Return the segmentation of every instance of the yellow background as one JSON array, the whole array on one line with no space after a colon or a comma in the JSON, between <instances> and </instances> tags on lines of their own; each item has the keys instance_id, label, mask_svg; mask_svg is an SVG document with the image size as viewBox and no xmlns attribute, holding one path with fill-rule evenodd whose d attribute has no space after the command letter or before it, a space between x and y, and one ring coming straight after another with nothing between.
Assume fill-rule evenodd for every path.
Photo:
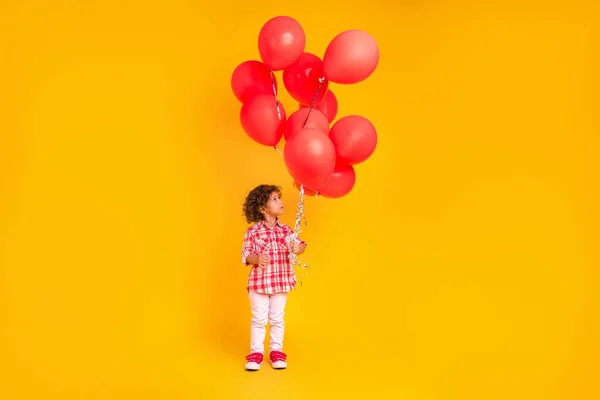
<instances>
[{"instance_id":1,"label":"yellow background","mask_svg":"<svg viewBox=\"0 0 600 400\"><path fill-rule=\"evenodd\" d=\"M599 161L600 157L598 3L574 0L529 2L387 1L314 1L206 2L186 0L154 1L49 1L2 0L0 18L0 399L71 399L332 398L340 396L421 400L468 399L600 399L599 366ZM291 15L305 27L308 50L321 56L332 37L346 29L364 29L380 44L380 66L366 82L351 86L330 85L340 103L339 116L357 113L369 118L378 129L379 144L371 159L358 166L355 191L341 200L307 198L304 237L311 244L305 257L312 269L288 301L285 348L291 365L287 371L244 372L243 363L248 347L250 311L244 286L247 274L238 257L246 224L240 213L244 195L259 182L283 184L287 211L284 221L293 224L297 195L278 152L251 142L239 127L239 107L229 87L230 74L241 61L258 58L257 38L261 25L274 15ZM296 104L283 95L289 116Z\"/></svg>"}]
</instances>

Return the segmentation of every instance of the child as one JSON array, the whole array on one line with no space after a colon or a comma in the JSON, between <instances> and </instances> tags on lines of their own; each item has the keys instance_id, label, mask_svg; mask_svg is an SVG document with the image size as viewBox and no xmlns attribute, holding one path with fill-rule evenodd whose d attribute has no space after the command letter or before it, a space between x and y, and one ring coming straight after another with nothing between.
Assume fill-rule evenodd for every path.
<instances>
[{"instance_id":1,"label":"child","mask_svg":"<svg viewBox=\"0 0 600 400\"><path fill-rule=\"evenodd\" d=\"M250 353L246 358L245 370L259 370L263 360L267 319L270 325L270 361L274 369L282 369L287 367L286 354L282 352L284 332L284 311L288 294L296 285L295 272L288 257L290 253L301 254L305 251L306 243L298 239L292 240L293 229L280 222L278 217L283 214L283 203L281 199L281 187L273 185L259 185L248 194L243 207L244 214L248 223L255 223L245 231L242 253L242 263L251 267L248 279L247 290L249 294L252 314L250 340Z\"/></svg>"}]
</instances>

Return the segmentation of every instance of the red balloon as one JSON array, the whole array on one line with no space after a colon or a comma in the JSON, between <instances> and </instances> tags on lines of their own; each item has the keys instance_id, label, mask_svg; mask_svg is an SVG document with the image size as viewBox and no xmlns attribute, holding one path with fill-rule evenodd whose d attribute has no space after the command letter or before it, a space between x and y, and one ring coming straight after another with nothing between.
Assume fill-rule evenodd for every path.
<instances>
[{"instance_id":1,"label":"red balloon","mask_svg":"<svg viewBox=\"0 0 600 400\"><path fill-rule=\"evenodd\" d=\"M305 187L304 188L304 195L307 196L316 197L317 193L317 192L312 190ZM294 180L293 186L299 191L300 191L300 187L301 185L295 181Z\"/></svg>"},{"instance_id":2,"label":"red balloon","mask_svg":"<svg viewBox=\"0 0 600 400\"><path fill-rule=\"evenodd\" d=\"M325 133L329 133L329 121L325 115L317 109L302 108L294 112L287 120L284 135L286 141L295 133L305 128L313 128L321 131Z\"/></svg>"},{"instance_id":3,"label":"red balloon","mask_svg":"<svg viewBox=\"0 0 600 400\"><path fill-rule=\"evenodd\" d=\"M285 164L288 171L292 177L297 183L315 191L321 190L329 180L334 169L336 160L335 149L327 134L314 128L306 128L291 136L289 141L286 142L283 155Z\"/></svg>"},{"instance_id":4,"label":"red balloon","mask_svg":"<svg viewBox=\"0 0 600 400\"><path fill-rule=\"evenodd\" d=\"M242 105L240 113L240 119L243 129L251 139L259 143L268 146L275 146L280 140L283 134L285 128L286 116L284 108L281 103L277 103L276 98L272 95L263 95L255 96Z\"/></svg>"},{"instance_id":5,"label":"red balloon","mask_svg":"<svg viewBox=\"0 0 600 400\"><path fill-rule=\"evenodd\" d=\"M328 198L340 198L351 192L355 184L356 178L356 174L352 165L337 163L330 179L324 188L320 192L321 195Z\"/></svg>"},{"instance_id":6,"label":"red balloon","mask_svg":"<svg viewBox=\"0 0 600 400\"><path fill-rule=\"evenodd\" d=\"M279 16L271 19L264 24L259 34L258 41L259 55L268 68L275 71L283 70L289 66L304 53L306 43L306 39L304 31L300 24L293 18L285 16Z\"/></svg>"},{"instance_id":7,"label":"red balloon","mask_svg":"<svg viewBox=\"0 0 600 400\"><path fill-rule=\"evenodd\" d=\"M303 53L295 62L283 71L283 82L287 90L293 99L301 103L309 105L313 103L313 99L315 99L315 105L319 104L326 95L328 87L328 82L323 76L323 69L321 59L315 55L310 53Z\"/></svg>"},{"instance_id":8,"label":"red balloon","mask_svg":"<svg viewBox=\"0 0 600 400\"><path fill-rule=\"evenodd\" d=\"M379 60L379 51L378 46L374 38L366 32L358 30L349 30L341 33L334 38L329 44L325 52L323 59L323 68L325 77L332 82L343 84L354 84L364 80L370 76L376 68Z\"/></svg>"},{"instance_id":9,"label":"red balloon","mask_svg":"<svg viewBox=\"0 0 600 400\"><path fill-rule=\"evenodd\" d=\"M275 86L275 90L277 93L277 82L274 75L272 80L269 68L260 61L248 60L238 65L233 72L231 78L231 85L233 93L238 100L243 103L249 99L259 94L273 94L273 83Z\"/></svg>"},{"instance_id":10,"label":"red balloon","mask_svg":"<svg viewBox=\"0 0 600 400\"><path fill-rule=\"evenodd\" d=\"M320 111L327 117L329 123L333 122L337 114L338 110L338 104L337 99L332 91L328 90L324 98L316 107ZM300 103L298 107L303 108L308 107L308 105Z\"/></svg>"},{"instance_id":11,"label":"red balloon","mask_svg":"<svg viewBox=\"0 0 600 400\"><path fill-rule=\"evenodd\" d=\"M335 147L337 158L342 162L352 165L358 164L369 158L375 150L377 142L377 134L374 126L369 120L361 116L355 115L351 115L339 119L332 127L330 133L330 137Z\"/></svg>"}]
</instances>

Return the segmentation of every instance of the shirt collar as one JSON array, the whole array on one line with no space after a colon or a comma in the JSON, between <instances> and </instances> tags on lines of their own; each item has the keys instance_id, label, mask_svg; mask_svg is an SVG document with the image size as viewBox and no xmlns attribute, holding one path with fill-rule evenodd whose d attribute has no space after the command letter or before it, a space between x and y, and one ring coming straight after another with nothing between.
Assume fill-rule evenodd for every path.
<instances>
[{"instance_id":1,"label":"shirt collar","mask_svg":"<svg viewBox=\"0 0 600 400\"><path fill-rule=\"evenodd\" d=\"M262 220L257 224L259 225L266 228L267 229L273 229L269 227L264 220ZM273 228L276 226L283 227L283 225L279 219L277 217L276 222L273 226Z\"/></svg>"}]
</instances>

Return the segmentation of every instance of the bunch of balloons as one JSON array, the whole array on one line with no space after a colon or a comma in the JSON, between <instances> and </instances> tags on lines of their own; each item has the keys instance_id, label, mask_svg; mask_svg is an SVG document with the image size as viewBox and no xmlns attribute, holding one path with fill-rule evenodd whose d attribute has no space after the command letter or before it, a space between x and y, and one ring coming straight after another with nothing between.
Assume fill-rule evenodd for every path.
<instances>
[{"instance_id":1,"label":"bunch of balloons","mask_svg":"<svg viewBox=\"0 0 600 400\"><path fill-rule=\"evenodd\" d=\"M257 143L276 148L283 137L285 141L283 155L285 166L293 179L296 187L302 187L305 194L336 198L344 196L352 190L356 181L355 165L363 162L371 156L377 144L377 134L374 125L365 117L358 115L350 115L340 118L330 127L337 114L338 104L336 97L329 87L330 83L353 84L363 81L373 73L379 61L379 49L375 40L366 32L359 30L347 30L334 37L329 44L322 58L306 51L306 36L302 27L293 17L279 16L269 20L263 25L258 37L258 48L261 61L253 60L244 61L235 68L231 77L231 86L234 94L241 103L240 120L244 132ZM299 108L288 117L283 106L277 98L279 87L275 74L281 70L283 83L290 96L298 102Z\"/></svg>"}]
</instances>

